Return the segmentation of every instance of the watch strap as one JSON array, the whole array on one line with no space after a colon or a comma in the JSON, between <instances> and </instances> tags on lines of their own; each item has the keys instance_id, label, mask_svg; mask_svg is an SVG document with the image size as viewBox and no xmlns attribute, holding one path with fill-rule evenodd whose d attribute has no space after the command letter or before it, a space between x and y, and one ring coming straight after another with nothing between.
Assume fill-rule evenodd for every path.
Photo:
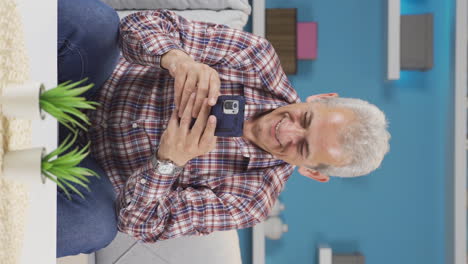
<instances>
[{"instance_id":1,"label":"watch strap","mask_svg":"<svg viewBox=\"0 0 468 264\"><path fill-rule=\"evenodd\" d=\"M177 165L171 161L169 160L165 161L164 162L168 163L172 164L172 165L174 169L172 173L174 175L178 175L183 169L183 167ZM156 158L156 154L155 153L152 157L151 161L155 169L158 169L159 165L164 161L160 161Z\"/></svg>"}]
</instances>

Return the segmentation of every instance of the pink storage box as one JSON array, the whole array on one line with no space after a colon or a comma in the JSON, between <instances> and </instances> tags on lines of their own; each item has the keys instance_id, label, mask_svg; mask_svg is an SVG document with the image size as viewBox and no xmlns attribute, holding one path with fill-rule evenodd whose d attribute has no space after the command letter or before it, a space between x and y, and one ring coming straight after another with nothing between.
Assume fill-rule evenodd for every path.
<instances>
[{"instance_id":1,"label":"pink storage box","mask_svg":"<svg viewBox=\"0 0 468 264\"><path fill-rule=\"evenodd\" d=\"M297 25L297 59L304 59L308 60L317 58L317 34L318 26L317 22L298 22Z\"/></svg>"}]
</instances>

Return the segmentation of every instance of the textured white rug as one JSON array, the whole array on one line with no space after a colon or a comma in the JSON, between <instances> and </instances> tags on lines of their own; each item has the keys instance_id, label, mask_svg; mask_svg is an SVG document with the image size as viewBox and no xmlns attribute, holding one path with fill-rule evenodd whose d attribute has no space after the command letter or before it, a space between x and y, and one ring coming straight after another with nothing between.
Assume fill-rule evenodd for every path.
<instances>
[{"instance_id":1,"label":"textured white rug","mask_svg":"<svg viewBox=\"0 0 468 264\"><path fill-rule=\"evenodd\" d=\"M19 263L22 248L24 240L24 234L29 204L29 197L27 188L23 185L2 179L2 173L3 169L0 172L0 259L2 264L14 264ZM29 63L24 41L23 28L20 15L15 0L2 0L0 3L0 95L8 82L23 82L29 79ZM23 149L31 147L31 121L8 118L3 116L0 108L0 129L1 133L0 142L0 169L3 168L3 160L4 153L13 150Z\"/></svg>"}]
</instances>

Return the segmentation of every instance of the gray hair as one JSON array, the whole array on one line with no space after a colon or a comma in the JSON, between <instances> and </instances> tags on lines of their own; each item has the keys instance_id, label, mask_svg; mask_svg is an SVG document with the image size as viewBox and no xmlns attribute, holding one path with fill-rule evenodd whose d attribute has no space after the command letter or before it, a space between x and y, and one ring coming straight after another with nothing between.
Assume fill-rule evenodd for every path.
<instances>
[{"instance_id":1,"label":"gray hair","mask_svg":"<svg viewBox=\"0 0 468 264\"><path fill-rule=\"evenodd\" d=\"M312 169L314 169L326 175L342 177L350 177L361 176L369 173L379 167L385 155L389 150L389 141L391 136L387 129L388 125L385 115L381 110L374 105L362 100L353 98L329 97L324 97L315 99L311 102L318 102L330 107L340 107L352 110L355 114L357 119L340 132L341 145L345 153L351 154L352 160L350 164L340 167L322 164Z\"/></svg>"}]
</instances>

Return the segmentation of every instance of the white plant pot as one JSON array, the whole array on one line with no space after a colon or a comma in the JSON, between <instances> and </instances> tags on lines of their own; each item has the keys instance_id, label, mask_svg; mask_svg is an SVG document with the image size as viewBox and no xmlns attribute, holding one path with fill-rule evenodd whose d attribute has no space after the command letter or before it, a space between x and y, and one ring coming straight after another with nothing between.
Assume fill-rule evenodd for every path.
<instances>
[{"instance_id":1,"label":"white plant pot","mask_svg":"<svg viewBox=\"0 0 468 264\"><path fill-rule=\"evenodd\" d=\"M276 216L272 216L274 217L269 217L264 223L265 236L270 239L273 240L277 240L281 238L283 233L288 232L288 225L283 223L281 219Z\"/></svg>"},{"instance_id":2,"label":"white plant pot","mask_svg":"<svg viewBox=\"0 0 468 264\"><path fill-rule=\"evenodd\" d=\"M46 148L42 147L38 148L33 148L21 150L9 151L5 153L3 162L2 175L4 179L13 181L21 183L28 185L35 184L45 184L46 178L41 172L41 163L42 159L46 154Z\"/></svg>"},{"instance_id":3,"label":"white plant pot","mask_svg":"<svg viewBox=\"0 0 468 264\"><path fill-rule=\"evenodd\" d=\"M4 116L32 120L44 120L46 116L42 109L40 107L39 101L40 95L46 90L43 84L39 82L30 80L22 83L10 83L5 86L3 90L3 93L0 98L0 103Z\"/></svg>"},{"instance_id":4,"label":"white plant pot","mask_svg":"<svg viewBox=\"0 0 468 264\"><path fill-rule=\"evenodd\" d=\"M270 217L275 216L279 216L281 212L281 211L285 210L285 205L282 203L281 203L279 199L277 199L269 214Z\"/></svg>"}]
</instances>

